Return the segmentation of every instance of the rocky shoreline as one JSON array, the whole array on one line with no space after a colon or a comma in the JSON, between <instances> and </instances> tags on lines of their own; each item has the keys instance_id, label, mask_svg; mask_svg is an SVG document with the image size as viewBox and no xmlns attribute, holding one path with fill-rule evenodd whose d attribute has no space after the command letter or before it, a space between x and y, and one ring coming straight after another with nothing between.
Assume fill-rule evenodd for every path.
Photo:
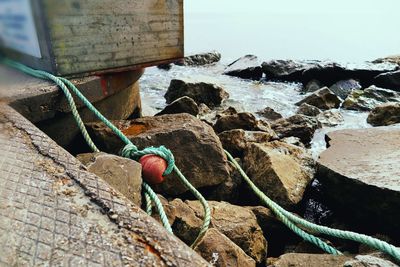
<instances>
[{"instance_id":1,"label":"rocky shoreline","mask_svg":"<svg viewBox=\"0 0 400 267\"><path fill-rule=\"evenodd\" d=\"M329 239L332 245L344 252L345 256L330 256L304 242L287 228L257 199L225 156L223 148L231 153L258 187L275 202L298 215L335 228L359 231L400 245L399 217L400 199L400 153L398 149L400 142L400 64L393 57L359 65L341 64L335 62L276 60L260 63L256 56L247 55L226 66L219 75L234 77L238 84L246 83L254 85L273 82L295 83L296 93L290 104L293 111L289 116L269 106L256 110L239 109L232 94L222 86L203 76L203 80L176 77L169 80L169 87L159 91L164 94L167 105L150 116L113 122L140 149L150 146L166 145L174 154L177 165L192 183L208 200L212 210L211 228L194 249L205 259L216 266L396 266L392 259L365 246L335 239ZM173 174L155 188L161 199L174 232L184 243L191 245L201 226L203 213L200 205ZM92 171L105 179L137 204L141 206L141 169L116 156L90 154L78 157ZM328 147L316 161L311 154L315 132L342 125L344 120L343 110L368 113L368 117L363 123L370 125L368 129L335 131L326 136ZM88 123L87 127L96 144L107 153L117 154L124 144L102 123ZM191 56L179 62L180 68L189 68L193 73L198 68L208 68L219 61L222 56L214 53ZM174 72L175 65L162 65L159 72ZM126 173L126 182L117 182L111 178L122 173ZM158 87L156 81L149 79L146 86ZM108 172L96 167L108 164Z\"/></svg>"}]
</instances>

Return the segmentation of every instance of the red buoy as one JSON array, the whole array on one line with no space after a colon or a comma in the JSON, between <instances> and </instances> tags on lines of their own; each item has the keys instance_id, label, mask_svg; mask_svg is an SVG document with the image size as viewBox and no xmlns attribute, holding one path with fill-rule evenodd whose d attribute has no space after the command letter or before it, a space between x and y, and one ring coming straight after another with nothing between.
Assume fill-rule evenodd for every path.
<instances>
[{"instance_id":1,"label":"red buoy","mask_svg":"<svg viewBox=\"0 0 400 267\"><path fill-rule=\"evenodd\" d=\"M142 167L142 173L144 180L150 184L158 184L163 182L164 180L163 174L167 168L167 162L162 158L156 155L150 154L144 156L140 158L139 162L141 163Z\"/></svg>"}]
</instances>

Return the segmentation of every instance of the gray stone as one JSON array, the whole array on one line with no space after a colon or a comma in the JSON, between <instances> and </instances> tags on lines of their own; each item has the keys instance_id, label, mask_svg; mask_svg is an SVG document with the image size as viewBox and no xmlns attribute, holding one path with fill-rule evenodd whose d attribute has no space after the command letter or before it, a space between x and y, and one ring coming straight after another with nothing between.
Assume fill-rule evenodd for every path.
<instances>
[{"instance_id":1,"label":"gray stone","mask_svg":"<svg viewBox=\"0 0 400 267\"><path fill-rule=\"evenodd\" d=\"M310 105L306 103L302 103L299 107L297 111L297 114L300 114L308 116L315 117L321 113L323 112L318 108L314 106Z\"/></svg>"},{"instance_id":2,"label":"gray stone","mask_svg":"<svg viewBox=\"0 0 400 267\"><path fill-rule=\"evenodd\" d=\"M291 137L299 137L302 143L308 145L311 141L316 130L320 127L319 122L315 118L306 116L304 115L298 114L293 116L275 121L271 125L271 127L276 133L280 138Z\"/></svg>"},{"instance_id":3,"label":"gray stone","mask_svg":"<svg viewBox=\"0 0 400 267\"><path fill-rule=\"evenodd\" d=\"M223 267L227 266L236 267L256 267L256 262L250 257L239 247L223 234L215 228L210 228L200 242L196 246L194 250L202 256L202 257L215 266Z\"/></svg>"},{"instance_id":4,"label":"gray stone","mask_svg":"<svg viewBox=\"0 0 400 267\"><path fill-rule=\"evenodd\" d=\"M343 116L339 110L327 110L317 115L317 117L316 118L321 125L323 126L332 127L342 124L344 121L344 120Z\"/></svg>"},{"instance_id":5,"label":"gray stone","mask_svg":"<svg viewBox=\"0 0 400 267\"><path fill-rule=\"evenodd\" d=\"M307 97L295 104L299 106L304 103L317 107L324 110L333 108L337 108L339 107L341 103L341 99L332 92L329 88L325 87L316 91Z\"/></svg>"},{"instance_id":6,"label":"gray stone","mask_svg":"<svg viewBox=\"0 0 400 267\"><path fill-rule=\"evenodd\" d=\"M344 263L353 258L348 256L343 255L337 256L339 255L319 254L292 253L281 255L278 259L268 266L273 267L292 267L296 266L297 267L343 267Z\"/></svg>"},{"instance_id":7,"label":"gray stone","mask_svg":"<svg viewBox=\"0 0 400 267\"><path fill-rule=\"evenodd\" d=\"M387 88L400 92L400 70L399 70L391 72L383 73L375 77L374 82L375 85L380 87Z\"/></svg>"},{"instance_id":8,"label":"gray stone","mask_svg":"<svg viewBox=\"0 0 400 267\"><path fill-rule=\"evenodd\" d=\"M312 79L314 80L309 81L306 85L304 89L305 92L308 93L314 92L318 90L323 87L325 86L317 80L316 79Z\"/></svg>"},{"instance_id":9,"label":"gray stone","mask_svg":"<svg viewBox=\"0 0 400 267\"><path fill-rule=\"evenodd\" d=\"M226 69L224 70L224 74L226 75L238 77L244 79L259 80L262 78L263 72L261 66L257 57L253 55L247 55L240 58L228 65Z\"/></svg>"},{"instance_id":10,"label":"gray stone","mask_svg":"<svg viewBox=\"0 0 400 267\"><path fill-rule=\"evenodd\" d=\"M212 64L219 62L221 58L221 54L215 51L212 51L212 52L196 54L185 57L183 61L181 62L176 62L175 64L179 65L192 66L200 66Z\"/></svg>"},{"instance_id":11,"label":"gray stone","mask_svg":"<svg viewBox=\"0 0 400 267\"><path fill-rule=\"evenodd\" d=\"M378 106L371 110L366 121L370 124L374 126L386 126L394 124L400 123L400 103L388 103Z\"/></svg>"},{"instance_id":12,"label":"gray stone","mask_svg":"<svg viewBox=\"0 0 400 267\"><path fill-rule=\"evenodd\" d=\"M169 114L187 113L196 116L199 114L199 108L195 101L189 97L185 96L182 97L177 99L168 105L161 111L154 116Z\"/></svg>"},{"instance_id":13,"label":"gray stone","mask_svg":"<svg viewBox=\"0 0 400 267\"><path fill-rule=\"evenodd\" d=\"M379 105L389 102L400 102L400 93L387 89L380 88L375 86L371 86L364 90L355 90L347 97L343 103L343 108L353 110L368 111L374 108Z\"/></svg>"},{"instance_id":14,"label":"gray stone","mask_svg":"<svg viewBox=\"0 0 400 267\"><path fill-rule=\"evenodd\" d=\"M398 267L398 265L388 260L377 257L373 255L358 255L352 260L346 261L343 266L344 267Z\"/></svg>"},{"instance_id":15,"label":"gray stone","mask_svg":"<svg viewBox=\"0 0 400 267\"><path fill-rule=\"evenodd\" d=\"M191 98L198 104L203 103L210 107L215 107L221 105L222 101L228 98L229 94L221 87L211 83L200 82L185 80L173 79L170 83L169 87L164 97L165 97L168 105L180 97L187 96Z\"/></svg>"},{"instance_id":16,"label":"gray stone","mask_svg":"<svg viewBox=\"0 0 400 267\"><path fill-rule=\"evenodd\" d=\"M104 180L114 188L134 203L140 207L141 203L142 175L141 174L142 168L140 163L132 160L114 155L103 153L89 153L77 155L77 159L81 161L87 168L91 172L95 174Z\"/></svg>"},{"instance_id":17,"label":"gray stone","mask_svg":"<svg viewBox=\"0 0 400 267\"><path fill-rule=\"evenodd\" d=\"M317 177L321 184L324 197L329 204L329 207L346 221L371 232L390 233L394 236L400 236L398 225L400 224L400 216L398 212L400 208L400 182L398 178L400 175L399 164L400 153L398 149L400 145L400 129L393 127L380 127L366 129L334 131L327 134L328 149L321 154L318 163Z\"/></svg>"},{"instance_id":18,"label":"gray stone","mask_svg":"<svg viewBox=\"0 0 400 267\"><path fill-rule=\"evenodd\" d=\"M135 144L141 149L151 146L158 146L163 145L170 149L174 155L176 164L194 187L198 188L218 185L230 177L230 168L223 150L221 143L211 127L198 119L188 114L179 114L165 115L154 117L145 117L133 120L123 121L114 121L114 124ZM107 127L101 123L93 123L87 125L88 129L96 144L105 151L113 153L117 153L124 147L124 143ZM177 195L186 192L187 188L182 184L176 173L166 176L165 181L161 185L155 186L156 191L172 195Z\"/></svg>"},{"instance_id":19,"label":"gray stone","mask_svg":"<svg viewBox=\"0 0 400 267\"><path fill-rule=\"evenodd\" d=\"M348 79L350 80L342 80L337 82L328 88L332 91L332 92L341 98L344 99L354 90L357 90L362 88L358 81L357 81L353 79Z\"/></svg>"},{"instance_id":20,"label":"gray stone","mask_svg":"<svg viewBox=\"0 0 400 267\"><path fill-rule=\"evenodd\" d=\"M371 62L376 63L383 63L387 62L392 63L399 65L400 65L400 55L395 55L386 57L382 58L379 58Z\"/></svg>"},{"instance_id":21,"label":"gray stone","mask_svg":"<svg viewBox=\"0 0 400 267\"><path fill-rule=\"evenodd\" d=\"M251 144L247 149L243 160L243 164L246 172L259 189L272 199L281 205L287 208L292 208L302 200L304 192L307 186L313 178L314 174L313 166L314 162L310 155L302 148L277 141L264 144Z\"/></svg>"}]
</instances>

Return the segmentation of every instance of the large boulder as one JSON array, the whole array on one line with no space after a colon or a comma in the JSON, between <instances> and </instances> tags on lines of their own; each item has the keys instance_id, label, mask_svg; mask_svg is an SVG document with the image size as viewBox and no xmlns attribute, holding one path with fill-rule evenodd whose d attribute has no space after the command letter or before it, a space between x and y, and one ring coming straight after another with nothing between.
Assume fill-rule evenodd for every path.
<instances>
[{"instance_id":1,"label":"large boulder","mask_svg":"<svg viewBox=\"0 0 400 267\"><path fill-rule=\"evenodd\" d=\"M169 114L187 113L196 116L199 114L199 108L197 104L194 100L189 97L185 96L182 97L177 99L168 105L161 111L154 116Z\"/></svg>"},{"instance_id":2,"label":"large boulder","mask_svg":"<svg viewBox=\"0 0 400 267\"><path fill-rule=\"evenodd\" d=\"M228 65L224 72L225 75L233 76L238 77L244 79L259 80L262 78L263 72L261 66L257 57L253 55L247 55L240 58Z\"/></svg>"},{"instance_id":3,"label":"large boulder","mask_svg":"<svg viewBox=\"0 0 400 267\"><path fill-rule=\"evenodd\" d=\"M379 127L376 128L334 131L327 134L328 149L321 154L318 163L317 179L321 182L323 196L330 206L338 216L342 215L343 219L357 227L369 232L391 233L395 236L400 236L400 231L398 227L400 223L400 179L400 173L399 164L400 152L398 148L400 144L400 129L395 127Z\"/></svg>"},{"instance_id":4,"label":"large boulder","mask_svg":"<svg viewBox=\"0 0 400 267\"><path fill-rule=\"evenodd\" d=\"M264 144L251 144L245 152L243 163L246 172L259 189L272 199L281 205L287 208L292 208L302 200L304 192L307 186L313 178L314 174L313 166L314 162L310 155L302 148L277 141Z\"/></svg>"},{"instance_id":5,"label":"large boulder","mask_svg":"<svg viewBox=\"0 0 400 267\"><path fill-rule=\"evenodd\" d=\"M367 120L368 123L374 126L386 126L394 124L400 123L400 103L387 103L382 105L381 105L374 108L369 114Z\"/></svg>"},{"instance_id":6,"label":"large boulder","mask_svg":"<svg viewBox=\"0 0 400 267\"><path fill-rule=\"evenodd\" d=\"M270 132L271 136L273 133L271 130L270 125L266 122L259 120L257 120L253 114L248 112L240 112L230 115L221 115L214 125L214 130L218 133L235 129L241 129L251 131L261 131Z\"/></svg>"},{"instance_id":7,"label":"large boulder","mask_svg":"<svg viewBox=\"0 0 400 267\"><path fill-rule=\"evenodd\" d=\"M303 71L312 66L308 62L288 60L270 60L262 63L262 69L265 74L267 79L273 79L287 81L300 81L302 76Z\"/></svg>"},{"instance_id":8,"label":"large boulder","mask_svg":"<svg viewBox=\"0 0 400 267\"><path fill-rule=\"evenodd\" d=\"M350 80L342 80L337 82L331 86L330 87L329 89L335 94L341 98L344 99L354 90L357 90L362 88L358 81L357 81L353 79L348 79Z\"/></svg>"},{"instance_id":9,"label":"large boulder","mask_svg":"<svg viewBox=\"0 0 400 267\"><path fill-rule=\"evenodd\" d=\"M256 267L256 261L250 257L238 246L223 234L215 228L212 228L207 231L205 235L197 245L194 249L200 255L214 266L221 267L229 266L236 267Z\"/></svg>"},{"instance_id":10,"label":"large boulder","mask_svg":"<svg viewBox=\"0 0 400 267\"><path fill-rule=\"evenodd\" d=\"M174 63L178 65L191 66L200 66L212 64L219 62L221 58L221 54L215 51L204 53L203 53L187 56L180 62L179 62Z\"/></svg>"},{"instance_id":11,"label":"large boulder","mask_svg":"<svg viewBox=\"0 0 400 267\"><path fill-rule=\"evenodd\" d=\"M299 106L304 103L326 110L326 109L337 108L339 107L341 103L341 99L332 92L329 88L325 87L316 91L302 100L295 104Z\"/></svg>"},{"instance_id":12,"label":"large boulder","mask_svg":"<svg viewBox=\"0 0 400 267\"><path fill-rule=\"evenodd\" d=\"M134 203L140 207L141 206L142 178L141 174L142 170L141 164L135 161L114 155L103 153L86 153L77 155L77 159L81 161L86 166L87 170L95 174L104 180L114 188Z\"/></svg>"},{"instance_id":13,"label":"large boulder","mask_svg":"<svg viewBox=\"0 0 400 267\"><path fill-rule=\"evenodd\" d=\"M304 144L308 145L311 141L313 137L316 130L320 127L319 122L315 118L299 114L297 114L290 117L277 120L271 124L271 128L275 131L279 138L292 137L298 137Z\"/></svg>"},{"instance_id":14,"label":"large boulder","mask_svg":"<svg viewBox=\"0 0 400 267\"><path fill-rule=\"evenodd\" d=\"M170 83L169 87L164 97L165 97L168 105L180 97L187 96L191 98L198 104L203 103L210 107L219 106L222 102L224 100L228 98L229 94L221 87L211 83L200 82L188 81L189 80L172 79Z\"/></svg>"},{"instance_id":15,"label":"large boulder","mask_svg":"<svg viewBox=\"0 0 400 267\"><path fill-rule=\"evenodd\" d=\"M297 114L300 114L308 116L315 117L321 113L323 112L318 108L312 105L306 103L302 103L299 107L297 111Z\"/></svg>"},{"instance_id":16,"label":"large boulder","mask_svg":"<svg viewBox=\"0 0 400 267\"><path fill-rule=\"evenodd\" d=\"M343 103L343 108L353 110L368 111L374 108L379 105L389 102L400 102L400 93L396 92L392 90L380 88L373 85L363 90L355 90L350 94L348 96Z\"/></svg>"},{"instance_id":17,"label":"large boulder","mask_svg":"<svg viewBox=\"0 0 400 267\"><path fill-rule=\"evenodd\" d=\"M117 121L113 122L131 141L141 149L151 146L157 146L164 145L172 151L175 157L176 164L193 186L197 188L218 185L227 179L230 174L230 168L223 150L221 143L211 127L198 119L188 114L175 114L153 117L145 117L133 120ZM103 150L113 153L118 153L124 146L123 142L107 127L102 123L91 123L86 126L96 142ZM177 175L173 174L166 176L165 181L161 185L157 187L157 190L171 195L177 195L187 191L187 190L180 181Z\"/></svg>"},{"instance_id":18,"label":"large boulder","mask_svg":"<svg viewBox=\"0 0 400 267\"><path fill-rule=\"evenodd\" d=\"M316 254L296 253L289 253L281 256L271 264L267 266L272 267L330 267L341 267L345 266L344 263L352 259L352 257L343 255Z\"/></svg>"},{"instance_id":19,"label":"large boulder","mask_svg":"<svg viewBox=\"0 0 400 267\"><path fill-rule=\"evenodd\" d=\"M277 138L273 131L269 132L255 131L247 131L240 129L234 129L219 133L218 135L224 148L228 151L234 156L242 157L244 151L250 143L264 143Z\"/></svg>"},{"instance_id":20,"label":"large boulder","mask_svg":"<svg viewBox=\"0 0 400 267\"><path fill-rule=\"evenodd\" d=\"M387 88L397 91L400 91L400 70L395 71L381 74L375 77L374 84L380 87Z\"/></svg>"},{"instance_id":21,"label":"large boulder","mask_svg":"<svg viewBox=\"0 0 400 267\"><path fill-rule=\"evenodd\" d=\"M211 225L231 240L243 250L248 255L254 259L258 264L265 260L267 249L267 243L255 216L250 209L234 205L224 202L208 201L211 209ZM176 235L188 244L191 244L195 239L201 227L204 212L200 201L187 201L183 202L178 199L169 202L168 213L168 217L172 219L172 227Z\"/></svg>"}]
</instances>

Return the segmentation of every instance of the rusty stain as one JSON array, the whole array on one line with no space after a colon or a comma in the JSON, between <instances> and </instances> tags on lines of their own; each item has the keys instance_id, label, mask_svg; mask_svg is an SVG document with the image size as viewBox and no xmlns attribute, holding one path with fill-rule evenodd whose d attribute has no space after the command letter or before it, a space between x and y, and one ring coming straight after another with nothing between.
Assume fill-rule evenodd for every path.
<instances>
[{"instance_id":1,"label":"rusty stain","mask_svg":"<svg viewBox=\"0 0 400 267\"><path fill-rule=\"evenodd\" d=\"M132 125L131 125L127 128L122 130L123 133L128 136L136 136L148 130L149 128L149 126L144 124L134 124Z\"/></svg>"}]
</instances>

